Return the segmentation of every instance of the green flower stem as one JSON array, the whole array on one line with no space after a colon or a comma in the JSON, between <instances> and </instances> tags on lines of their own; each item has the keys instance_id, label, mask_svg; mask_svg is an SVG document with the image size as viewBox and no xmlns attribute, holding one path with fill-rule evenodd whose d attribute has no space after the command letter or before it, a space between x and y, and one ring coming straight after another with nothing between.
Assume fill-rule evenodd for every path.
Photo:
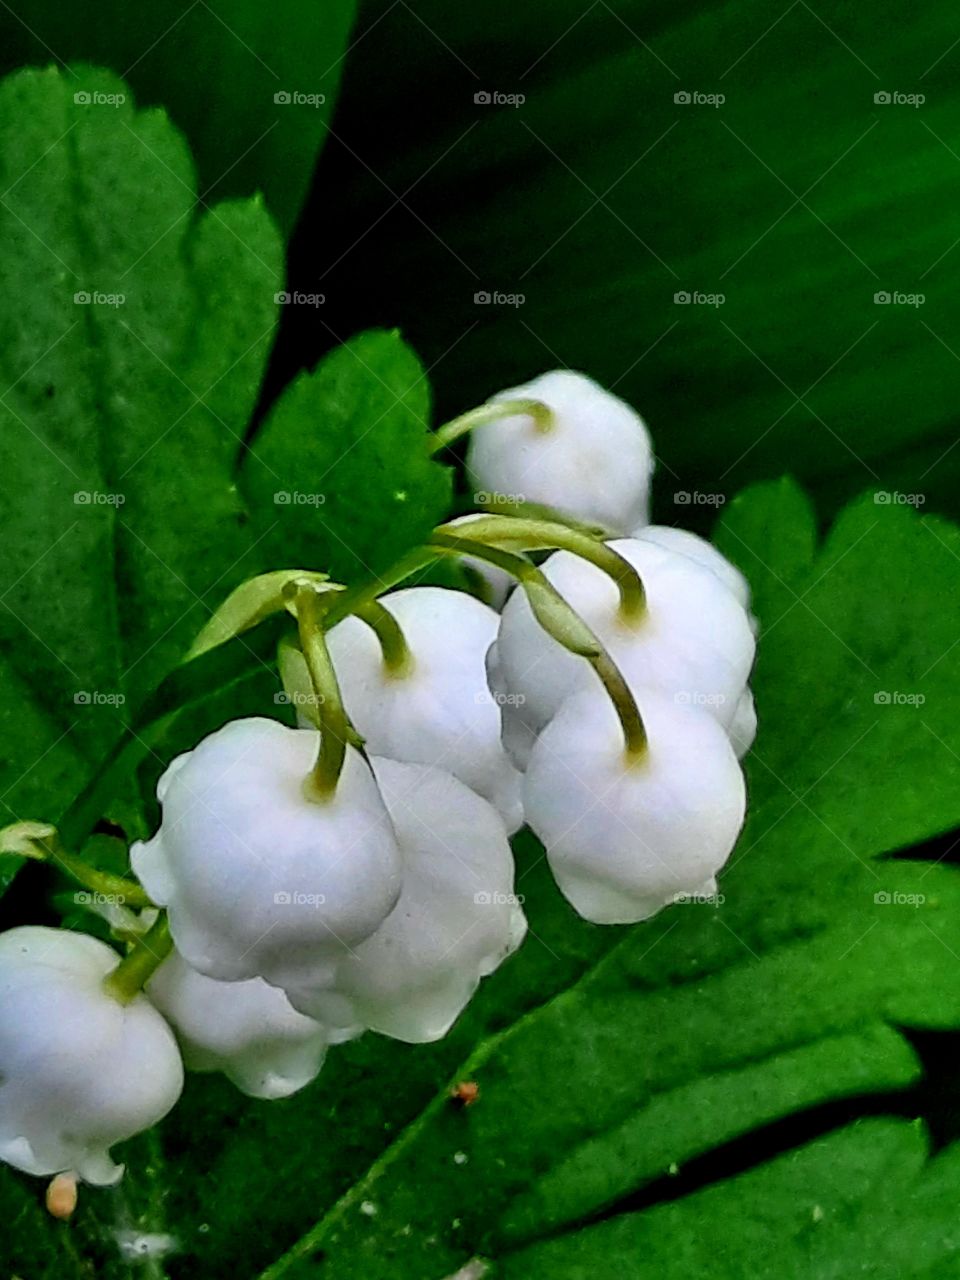
<instances>
[{"instance_id":1,"label":"green flower stem","mask_svg":"<svg viewBox=\"0 0 960 1280\"><path fill-rule=\"evenodd\" d=\"M554 421L553 411L544 403L535 399L519 398L514 400L487 403L465 413L438 428L432 441L431 452L436 453L449 446L458 439L477 427L491 423L510 416L525 415L533 418L537 431L546 432L552 428Z\"/></svg>"},{"instance_id":2,"label":"green flower stem","mask_svg":"<svg viewBox=\"0 0 960 1280\"><path fill-rule=\"evenodd\" d=\"M304 787L310 799L324 803L334 795L344 762L349 726L336 675L324 636L324 611L320 596L313 586L306 582L295 585L293 597L297 616L300 643L317 701L321 738L317 759Z\"/></svg>"},{"instance_id":3,"label":"green flower stem","mask_svg":"<svg viewBox=\"0 0 960 1280\"><path fill-rule=\"evenodd\" d=\"M59 848L50 848L46 842L44 846L47 852L47 861L56 865L78 883L95 893L115 898L120 904L136 908L146 908L155 905L139 884L125 877L101 871L85 863L82 859Z\"/></svg>"},{"instance_id":4,"label":"green flower stem","mask_svg":"<svg viewBox=\"0 0 960 1280\"><path fill-rule=\"evenodd\" d=\"M125 1004L131 1002L142 990L145 984L173 949L173 940L170 934L167 913L161 910L156 921L147 933L143 935L124 959L104 979L104 989L117 1000Z\"/></svg>"},{"instance_id":5,"label":"green flower stem","mask_svg":"<svg viewBox=\"0 0 960 1280\"><path fill-rule=\"evenodd\" d=\"M32 821L21 821L0 830L0 852L55 864L74 880L96 893L116 898L123 904L141 908L154 905L140 885L135 881L97 869L64 848L60 835L52 824Z\"/></svg>"},{"instance_id":6,"label":"green flower stem","mask_svg":"<svg viewBox=\"0 0 960 1280\"><path fill-rule=\"evenodd\" d=\"M345 617L357 614L369 604L377 601L378 597L404 581L420 570L434 564L439 558L438 552L428 545L417 548L407 553L371 581L349 589L336 597L326 613L326 629L330 629Z\"/></svg>"},{"instance_id":7,"label":"green flower stem","mask_svg":"<svg viewBox=\"0 0 960 1280\"><path fill-rule=\"evenodd\" d=\"M437 531L429 544L445 554L475 556L503 570L515 578L525 593L537 620L550 636L571 652L588 659L607 692L622 727L625 753L630 764L640 759L647 750L647 737L638 705L624 677L601 641L553 586L538 567L520 555Z\"/></svg>"},{"instance_id":8,"label":"green flower stem","mask_svg":"<svg viewBox=\"0 0 960 1280\"><path fill-rule=\"evenodd\" d=\"M355 615L369 625L375 632L381 647L384 668L391 677L403 678L412 673L414 666L414 659L401 627L395 617L377 600L358 608Z\"/></svg>"},{"instance_id":9,"label":"green flower stem","mask_svg":"<svg viewBox=\"0 0 960 1280\"><path fill-rule=\"evenodd\" d=\"M597 536L559 521L488 513L466 524L442 525L436 532L455 534L464 538L520 551L561 549L568 551L592 563L612 578L620 594L619 616L625 621L635 622L644 616L646 604L645 591L640 575L627 559Z\"/></svg>"}]
</instances>

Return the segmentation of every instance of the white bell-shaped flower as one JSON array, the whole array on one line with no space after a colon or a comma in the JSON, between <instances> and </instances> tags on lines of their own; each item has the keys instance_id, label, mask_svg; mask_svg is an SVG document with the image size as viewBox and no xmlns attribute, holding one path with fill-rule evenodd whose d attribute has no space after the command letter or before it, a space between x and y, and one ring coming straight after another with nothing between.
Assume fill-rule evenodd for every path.
<instances>
[{"instance_id":1,"label":"white bell-shaped flower","mask_svg":"<svg viewBox=\"0 0 960 1280\"><path fill-rule=\"evenodd\" d=\"M400 624L412 657L408 672L393 675L385 666L379 642L371 627L352 616L333 627L326 637L349 717L372 754L412 763L435 765L448 771L495 806L512 834L523 823L519 776L502 748L500 705L486 683L485 656L498 631L499 617L493 610L465 592L427 586L404 589L382 597L380 602Z\"/></svg>"},{"instance_id":2,"label":"white bell-shaped flower","mask_svg":"<svg viewBox=\"0 0 960 1280\"><path fill-rule=\"evenodd\" d=\"M453 776L440 769L375 758L372 763L397 832L403 858L403 888L399 902L382 926L341 963L332 990L290 992L294 1004L340 1030L353 1033L365 1027L407 1042L429 1042L444 1036L483 979L519 946L527 929L523 911L514 891L514 865L503 822L495 809Z\"/></svg>"},{"instance_id":3,"label":"white bell-shaped flower","mask_svg":"<svg viewBox=\"0 0 960 1280\"><path fill-rule=\"evenodd\" d=\"M527 413L505 417L474 428L469 439L467 467L475 494L491 495L478 501L509 500L546 505L590 524L599 524L612 533L626 533L647 520L654 459L649 434L643 420L631 407L584 375L559 369L491 397L492 403L524 399L540 401L553 412L548 427Z\"/></svg>"},{"instance_id":4,"label":"white bell-shaped flower","mask_svg":"<svg viewBox=\"0 0 960 1280\"><path fill-rule=\"evenodd\" d=\"M252 718L230 722L173 763L157 785L164 818L153 839L131 847L132 866L154 902L167 907L175 945L191 967L208 976L232 982L261 976L277 987L305 978L322 981L346 952L370 935L393 909L400 892L400 856L392 826L370 768L359 752L349 746L334 796L319 804L307 797L303 784L316 759L319 735L314 730L289 728L269 719Z\"/></svg>"},{"instance_id":5,"label":"white bell-shaped flower","mask_svg":"<svg viewBox=\"0 0 960 1280\"><path fill-rule=\"evenodd\" d=\"M758 723L754 700L752 693L748 687L739 700L728 731L730 738L738 759L742 759L750 750L756 737Z\"/></svg>"},{"instance_id":6,"label":"white bell-shaped flower","mask_svg":"<svg viewBox=\"0 0 960 1280\"><path fill-rule=\"evenodd\" d=\"M182 1091L183 1069L175 1038L167 1023L143 994L123 1004L105 990L103 980L120 963L120 956L106 944L87 935L44 927L24 926L0 934L0 1159L27 1173L44 1176L73 1171L90 1183L109 1186L120 1178L124 1168L111 1159L110 1148L157 1123L172 1108Z\"/></svg>"},{"instance_id":7,"label":"white bell-shaped flower","mask_svg":"<svg viewBox=\"0 0 960 1280\"><path fill-rule=\"evenodd\" d=\"M646 610L640 619L626 622L620 614L618 590L609 574L568 551L554 553L543 565L545 575L605 645L630 684L656 689L684 704L702 707L728 728L747 681L756 645L745 609L715 574L685 556L639 539L619 539L609 543L640 572L646 593ZM514 747L514 762L524 768L523 743L533 741L551 719L566 696L578 688L600 685L588 664L547 635L536 620L524 594L518 590L505 605L497 640L497 659L502 685L518 699L503 706L504 719L511 722L507 740Z\"/></svg>"},{"instance_id":8,"label":"white bell-shaped flower","mask_svg":"<svg viewBox=\"0 0 960 1280\"><path fill-rule=\"evenodd\" d=\"M647 525L636 528L631 537L651 542L665 549L685 556L713 572L728 588L743 607L748 609L750 602L750 589L748 581L741 571L735 566L710 542L689 530L669 526Z\"/></svg>"},{"instance_id":9,"label":"white bell-shaped flower","mask_svg":"<svg viewBox=\"0 0 960 1280\"><path fill-rule=\"evenodd\" d=\"M627 761L619 719L604 693L590 689L571 696L543 732L532 753L525 780L527 822L542 841L560 889L581 916L597 924L624 924L644 920L681 895L711 894L713 878L726 861L737 839L745 813L745 783L727 734L711 715L646 690L637 697L648 738L646 753L637 760Z\"/></svg>"},{"instance_id":10,"label":"white bell-shaped flower","mask_svg":"<svg viewBox=\"0 0 960 1280\"><path fill-rule=\"evenodd\" d=\"M323 1064L330 1037L323 1026L293 1009L283 991L258 978L225 983L198 973L175 951L162 964L146 986L150 998L175 1029L186 1066L194 1071L221 1071L245 1094L267 1100L290 1096L315 1079Z\"/></svg>"}]
</instances>

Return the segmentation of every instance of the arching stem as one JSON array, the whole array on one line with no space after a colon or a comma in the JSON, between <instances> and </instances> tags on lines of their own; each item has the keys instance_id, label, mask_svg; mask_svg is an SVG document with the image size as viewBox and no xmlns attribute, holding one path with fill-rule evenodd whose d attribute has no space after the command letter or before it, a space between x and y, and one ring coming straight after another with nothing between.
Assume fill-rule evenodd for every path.
<instances>
[{"instance_id":1,"label":"arching stem","mask_svg":"<svg viewBox=\"0 0 960 1280\"><path fill-rule=\"evenodd\" d=\"M414 666L414 659L400 624L394 616L378 599L377 600L362 606L356 612L356 616L373 628L381 647L384 668L389 676L402 679L412 673Z\"/></svg>"},{"instance_id":2,"label":"arching stem","mask_svg":"<svg viewBox=\"0 0 960 1280\"><path fill-rule=\"evenodd\" d=\"M543 402L528 398L518 398L513 400L489 402L461 415L438 428L431 445L431 452L435 453L449 446L458 439L472 430L507 417L522 415L531 417L537 430L545 433L552 428L554 421L553 411Z\"/></svg>"},{"instance_id":3,"label":"arching stem","mask_svg":"<svg viewBox=\"0 0 960 1280\"><path fill-rule=\"evenodd\" d=\"M138 883L125 877L100 870L65 849L57 831L51 824L32 822L20 822L0 831L0 852L10 852L55 865L78 883L94 893L114 899L121 904L139 908L149 907L154 904Z\"/></svg>"},{"instance_id":4,"label":"arching stem","mask_svg":"<svg viewBox=\"0 0 960 1280\"><path fill-rule=\"evenodd\" d=\"M149 931L141 937L128 954L104 980L104 989L116 999L125 1004L133 1000L142 990L145 984L174 948L166 913L162 911Z\"/></svg>"},{"instance_id":5,"label":"arching stem","mask_svg":"<svg viewBox=\"0 0 960 1280\"><path fill-rule=\"evenodd\" d=\"M536 619L548 634L569 651L588 659L599 677L619 719L624 737L624 749L628 762L633 763L646 755L647 737L638 705L625 679L602 642L549 581L538 567L521 555L438 531L429 544L444 554L473 556L494 565L514 577L525 593Z\"/></svg>"},{"instance_id":6,"label":"arching stem","mask_svg":"<svg viewBox=\"0 0 960 1280\"><path fill-rule=\"evenodd\" d=\"M310 583L297 583L293 590L293 601L296 612L301 650L304 656L316 700L320 724L320 746L316 762L305 784L305 793L313 800L324 803L334 795L344 762L348 737L348 722L338 682L324 635L324 611L319 594Z\"/></svg>"},{"instance_id":7,"label":"arching stem","mask_svg":"<svg viewBox=\"0 0 960 1280\"><path fill-rule=\"evenodd\" d=\"M569 551L593 564L611 577L617 586L620 596L619 612L623 621L636 622L644 616L646 604L645 591L640 575L629 561L600 538L563 522L498 514L486 514L464 524L448 524L439 526L437 533L454 533L467 539L519 551L559 549Z\"/></svg>"}]
</instances>

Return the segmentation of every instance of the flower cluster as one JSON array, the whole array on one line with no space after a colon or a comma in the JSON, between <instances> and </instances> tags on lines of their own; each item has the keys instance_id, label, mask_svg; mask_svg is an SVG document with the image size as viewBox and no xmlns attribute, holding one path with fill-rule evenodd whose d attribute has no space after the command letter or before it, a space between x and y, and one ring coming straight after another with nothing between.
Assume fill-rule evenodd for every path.
<instances>
[{"instance_id":1,"label":"flower cluster","mask_svg":"<svg viewBox=\"0 0 960 1280\"><path fill-rule=\"evenodd\" d=\"M183 1068L222 1072L246 1093L263 1099L287 1096L317 1076L329 1048L370 1030L412 1043L443 1037L479 986L521 943L527 930L508 837L526 823L541 840L560 889L580 916L595 923L640 922L681 896L710 894L742 826L746 794L739 761L757 726L748 684L756 640L746 581L712 546L689 532L647 524L653 455L645 425L632 409L581 375L556 371L499 395L439 431L438 448L469 432L467 471L488 509L441 525L420 553L419 565L454 556L479 573L501 612L464 591L402 584L412 575L408 556L393 578L345 591L314 573L281 570L244 586L212 621L210 647L274 611L287 610L297 628L280 646L279 667L297 727L260 717L230 721L170 764L157 785L162 820L154 836L129 851L144 909L122 922L132 948L122 961L110 946L87 935L23 926L0 937L0 1159L36 1175L72 1172L95 1184L119 1178L109 1147L161 1119L180 1095ZM40 824L22 824L46 857L52 848ZM83 867L60 859L80 879Z\"/></svg>"}]
</instances>

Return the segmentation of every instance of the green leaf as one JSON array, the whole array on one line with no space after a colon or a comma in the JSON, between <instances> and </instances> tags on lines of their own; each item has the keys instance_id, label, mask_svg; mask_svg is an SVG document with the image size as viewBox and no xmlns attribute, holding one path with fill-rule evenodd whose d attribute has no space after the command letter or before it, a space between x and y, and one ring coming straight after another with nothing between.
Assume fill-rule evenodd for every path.
<instances>
[{"instance_id":1,"label":"green leaf","mask_svg":"<svg viewBox=\"0 0 960 1280\"><path fill-rule=\"evenodd\" d=\"M82 69L69 65L81 60L109 67L128 80L140 101L163 106L190 141L199 168L199 189L205 206L226 197L251 196L262 190L272 213L289 234L308 188L317 152L324 141L336 96L355 7L353 0L329 0L306 22L300 0L282 0L267 7L249 0L204 0L186 5L167 0L134 9L118 0L106 0L93 11L66 6L56 0L35 0L26 21L11 8L0 9L0 69L5 73L22 64L59 64L73 92L90 92L90 84Z\"/></svg>"},{"instance_id":2,"label":"green leaf","mask_svg":"<svg viewBox=\"0 0 960 1280\"><path fill-rule=\"evenodd\" d=\"M259 200L222 205L196 215L193 166L182 140L160 111L136 112L127 85L104 72L83 71L88 92L123 100L118 106L85 106L74 101L74 80L54 70L19 73L0 83L0 274L5 302L0 309L0 369L7 392L0 407L0 487L4 500L4 561L0 577L0 630L5 666L0 713L0 782L5 822L29 817L56 820L117 736L129 711L178 658L220 597L243 575L252 543L233 482L236 454L253 410L277 315L273 295L282 279L279 239Z\"/></svg>"},{"instance_id":3,"label":"green leaf","mask_svg":"<svg viewBox=\"0 0 960 1280\"><path fill-rule=\"evenodd\" d=\"M802 2L772 12L765 0L716 5L632 1L495 6L498 40L490 42L491 6L419 5L415 23L404 6L380 0L352 57L338 113L338 134L363 163L337 166L342 192L315 260L340 308L329 321L337 329L357 324L356 313L398 314L434 373L440 412L450 417L557 364L583 370L636 405L649 421L662 464L655 498L663 518L705 521L712 508L675 505L675 491L728 496L758 478L778 475L784 460L835 508L866 485L922 493L956 515L958 486L951 482L960 382L955 211L960 193L954 15L949 4L931 3L905 28L894 0L824 12ZM370 126L396 107L395 66L404 66L406 137ZM922 441L929 457L910 477L883 461ZM926 95L920 107L874 101L897 88ZM874 304L876 293L924 296L923 304ZM673 302L677 293L724 296L722 304ZM723 103L675 101L676 94L724 95ZM525 97L517 106L490 101L491 92ZM475 305L476 293L503 299Z\"/></svg>"},{"instance_id":4,"label":"green leaf","mask_svg":"<svg viewBox=\"0 0 960 1280\"><path fill-rule=\"evenodd\" d=\"M732 1180L675 1203L658 1206L645 1213L628 1213L563 1240L520 1251L490 1274L504 1280L519 1280L548 1275L554 1280L581 1280L600 1273L613 1257L624 1280L684 1280L693 1275L710 1280L739 1280L744 1276L773 1280L786 1276L847 1276L859 1274L890 1280L906 1277L946 1277L955 1273L958 1248L955 1232L955 1205L960 1176L960 1143L932 1158L920 1125L891 1120L868 1120L848 1128Z\"/></svg>"},{"instance_id":5,"label":"green leaf","mask_svg":"<svg viewBox=\"0 0 960 1280\"><path fill-rule=\"evenodd\" d=\"M744 1274L749 1239L804 1239L816 1203L830 1220L837 1187L855 1206L873 1175L853 1173L881 1143L827 1147L838 1174L813 1149L809 1185L822 1173L820 1194L786 1217L778 1170L800 1167L801 1154L693 1200L637 1214L632 1198L675 1168L743 1134L825 1102L908 1088L922 1073L915 1052L898 1028L960 1029L956 960L960 950L960 876L955 866L890 856L953 827L959 819L960 717L954 601L960 591L960 530L869 499L848 507L818 548L808 504L796 487L785 481L755 489L729 506L718 538L750 573L762 630L755 688L762 728L747 763L752 803L747 827L721 883L722 904L677 906L635 929L603 929L580 922L558 896L534 840L518 841L519 879L532 929L526 945L484 987L448 1039L434 1046L402 1046L371 1036L334 1051L316 1084L284 1104L243 1102L213 1079L195 1079L160 1133L162 1155L131 1146L127 1212L178 1239L181 1256L168 1262L173 1276L219 1271L287 1280L444 1280L476 1254L496 1261L506 1277L594 1274L615 1240L647 1242L664 1215L678 1223L669 1245L694 1260L717 1251L690 1223L708 1195L725 1207L730 1275ZM904 1165L893 1190L924 1224L924 1188L937 1188L938 1212L960 1194L953 1157L918 1173ZM811 1273L850 1274L851 1245L837 1209L838 1232ZM479 1082L480 1099L466 1111L450 1104L449 1085L464 1078ZM104 1200L90 1195L81 1230L101 1234L111 1212ZM636 1276L657 1276L660 1251L628 1250ZM901 1246L876 1242L868 1256L893 1257Z\"/></svg>"},{"instance_id":6,"label":"green leaf","mask_svg":"<svg viewBox=\"0 0 960 1280\"><path fill-rule=\"evenodd\" d=\"M266 546L275 558L319 564L335 578L347 582L375 575L408 549L421 544L450 508L451 472L430 457L429 386L419 361L396 332L373 331L357 336L328 355L312 373L300 375L284 392L254 439L240 478Z\"/></svg>"},{"instance_id":7,"label":"green leaf","mask_svg":"<svg viewBox=\"0 0 960 1280\"><path fill-rule=\"evenodd\" d=\"M269 571L248 580L235 589L211 616L193 643L186 658L192 660L242 634L270 616L285 609L284 587L298 580L310 581L320 586L328 581L328 575L299 569ZM331 584L328 590L337 590L337 584Z\"/></svg>"}]
</instances>

